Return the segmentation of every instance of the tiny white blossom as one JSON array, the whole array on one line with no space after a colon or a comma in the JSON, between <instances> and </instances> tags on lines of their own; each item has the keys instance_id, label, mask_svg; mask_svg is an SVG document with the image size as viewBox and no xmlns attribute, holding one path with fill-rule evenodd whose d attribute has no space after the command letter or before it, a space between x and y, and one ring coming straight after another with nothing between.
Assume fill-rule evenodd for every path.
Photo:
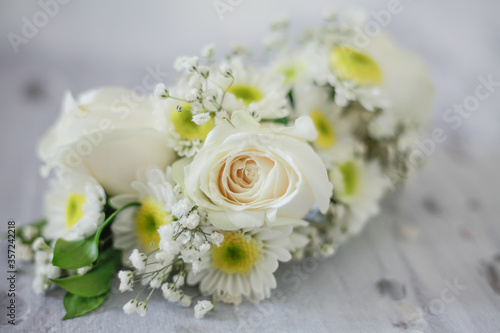
<instances>
[{"instance_id":1,"label":"tiny white blossom","mask_svg":"<svg viewBox=\"0 0 500 333\"><path fill-rule=\"evenodd\" d=\"M186 198L184 198L176 203L172 208L172 214L177 217L180 218L180 217L189 213L193 206L190 200Z\"/></svg>"},{"instance_id":2,"label":"tiny white blossom","mask_svg":"<svg viewBox=\"0 0 500 333\"><path fill-rule=\"evenodd\" d=\"M44 251L49 249L49 247L45 242L43 238L44 237L38 237L32 244L32 246L33 250L38 251Z\"/></svg>"},{"instance_id":3,"label":"tiny white blossom","mask_svg":"<svg viewBox=\"0 0 500 333\"><path fill-rule=\"evenodd\" d=\"M28 245L23 244L19 244L18 247L17 256L20 261L28 262L29 261L33 260L33 252L30 246Z\"/></svg>"},{"instance_id":4,"label":"tiny white blossom","mask_svg":"<svg viewBox=\"0 0 500 333\"><path fill-rule=\"evenodd\" d=\"M120 292L129 291L133 291L132 287L133 283L132 281L133 277L133 273L130 270L124 271L123 270L118 273L118 276L120 280L120 284L119 288Z\"/></svg>"},{"instance_id":5,"label":"tiny white blossom","mask_svg":"<svg viewBox=\"0 0 500 333\"><path fill-rule=\"evenodd\" d=\"M197 261L192 262L192 271L195 275L196 274L204 269L206 266L205 262L200 259L196 260Z\"/></svg>"},{"instance_id":6,"label":"tiny white blossom","mask_svg":"<svg viewBox=\"0 0 500 333\"><path fill-rule=\"evenodd\" d=\"M169 92L166 87L163 83L158 83L155 88L154 92L154 96L159 99L162 99L167 98L170 96Z\"/></svg>"},{"instance_id":7,"label":"tiny white blossom","mask_svg":"<svg viewBox=\"0 0 500 333\"><path fill-rule=\"evenodd\" d=\"M228 119L229 119L229 115L226 110L222 110L218 112L217 111L215 118L215 123L218 124L219 124L224 121Z\"/></svg>"},{"instance_id":8,"label":"tiny white blossom","mask_svg":"<svg viewBox=\"0 0 500 333\"><path fill-rule=\"evenodd\" d=\"M192 303L192 297L188 295L183 295L180 300L179 303L181 306L186 307L190 307Z\"/></svg>"},{"instance_id":9,"label":"tiny white blossom","mask_svg":"<svg viewBox=\"0 0 500 333\"><path fill-rule=\"evenodd\" d=\"M80 268L77 269L77 274L79 275L83 275L89 271L91 270L92 266L88 265L90 266L87 266Z\"/></svg>"},{"instance_id":10,"label":"tiny white blossom","mask_svg":"<svg viewBox=\"0 0 500 333\"><path fill-rule=\"evenodd\" d=\"M32 285L32 289L38 294L42 294L49 289L50 285L50 282L45 279L41 276L36 276L33 280Z\"/></svg>"},{"instance_id":11,"label":"tiny white blossom","mask_svg":"<svg viewBox=\"0 0 500 333\"><path fill-rule=\"evenodd\" d=\"M197 261L200 258L201 254L197 249L193 248L189 248L181 251L181 258L182 258L184 262L189 262L189 263Z\"/></svg>"},{"instance_id":12,"label":"tiny white blossom","mask_svg":"<svg viewBox=\"0 0 500 333\"><path fill-rule=\"evenodd\" d=\"M54 279L59 278L61 274L61 270L60 268L49 263L48 265L42 266L42 271L45 276L50 279Z\"/></svg>"},{"instance_id":13,"label":"tiny white blossom","mask_svg":"<svg viewBox=\"0 0 500 333\"><path fill-rule=\"evenodd\" d=\"M22 234L24 238L28 241L31 241L36 234L37 234L37 230L35 227L31 226L27 226L23 228L22 229Z\"/></svg>"},{"instance_id":14,"label":"tiny white blossom","mask_svg":"<svg viewBox=\"0 0 500 333\"><path fill-rule=\"evenodd\" d=\"M169 240L173 238L175 232L174 230L174 226L171 224L166 224L164 225L163 225L158 228L158 232L160 236L160 239L165 240Z\"/></svg>"},{"instance_id":15,"label":"tiny white blossom","mask_svg":"<svg viewBox=\"0 0 500 333\"><path fill-rule=\"evenodd\" d=\"M177 239L177 242L184 245L191 241L192 235L192 234L190 231L186 230L179 235ZM185 219L184 217L183 219Z\"/></svg>"},{"instance_id":16,"label":"tiny white blossom","mask_svg":"<svg viewBox=\"0 0 500 333\"><path fill-rule=\"evenodd\" d=\"M232 77L232 70L229 66L225 65L221 65L219 68L219 72L225 77Z\"/></svg>"},{"instance_id":17,"label":"tiny white blossom","mask_svg":"<svg viewBox=\"0 0 500 333\"><path fill-rule=\"evenodd\" d=\"M191 76L188 82L188 84L191 88L198 89L198 90L201 89L203 83L203 79L202 74L195 73L195 74Z\"/></svg>"},{"instance_id":18,"label":"tiny white blossom","mask_svg":"<svg viewBox=\"0 0 500 333\"><path fill-rule=\"evenodd\" d=\"M157 259L161 264L165 266L171 263L174 258L174 256L168 252L160 251L155 254L156 261Z\"/></svg>"},{"instance_id":19,"label":"tiny white blossom","mask_svg":"<svg viewBox=\"0 0 500 333\"><path fill-rule=\"evenodd\" d=\"M173 256L177 255L180 251L181 247L181 244L180 243L176 241L171 239L172 240L161 240L159 245L161 250Z\"/></svg>"},{"instance_id":20,"label":"tiny white blossom","mask_svg":"<svg viewBox=\"0 0 500 333\"><path fill-rule=\"evenodd\" d=\"M209 237L212 242L218 246L216 247L220 247L220 245L224 239L224 235L216 231L215 231L211 233Z\"/></svg>"},{"instance_id":21,"label":"tiny white blossom","mask_svg":"<svg viewBox=\"0 0 500 333\"><path fill-rule=\"evenodd\" d=\"M134 267L140 271L144 270L147 259L147 255L138 251L138 249L134 249L132 253L129 258L129 259L133 266Z\"/></svg>"},{"instance_id":22,"label":"tiny white blossom","mask_svg":"<svg viewBox=\"0 0 500 333\"><path fill-rule=\"evenodd\" d=\"M189 57L184 59L184 61L183 65L186 70L193 72L197 70L198 66L198 57L194 56L193 57Z\"/></svg>"},{"instance_id":23,"label":"tiny white blossom","mask_svg":"<svg viewBox=\"0 0 500 333\"><path fill-rule=\"evenodd\" d=\"M181 273L177 274L172 277L173 284L174 283L177 288L184 286L185 282L185 275Z\"/></svg>"},{"instance_id":24,"label":"tiny white blossom","mask_svg":"<svg viewBox=\"0 0 500 333\"><path fill-rule=\"evenodd\" d=\"M137 306L137 310L136 310L140 315L144 317L146 315L147 307L147 302L139 302Z\"/></svg>"},{"instance_id":25,"label":"tiny white blossom","mask_svg":"<svg viewBox=\"0 0 500 333\"><path fill-rule=\"evenodd\" d=\"M210 73L210 68L206 66L200 66L198 70L200 74L203 78L208 78L208 77Z\"/></svg>"},{"instance_id":26,"label":"tiny white blossom","mask_svg":"<svg viewBox=\"0 0 500 333\"><path fill-rule=\"evenodd\" d=\"M192 120L192 121L198 125L202 125L209 121L211 117L209 112L205 112L203 113L199 113L195 115L193 115Z\"/></svg>"},{"instance_id":27,"label":"tiny white blossom","mask_svg":"<svg viewBox=\"0 0 500 333\"><path fill-rule=\"evenodd\" d=\"M174 284L170 283L165 283L162 287L163 294L164 298L168 300L170 302L177 302L181 299L182 295L183 294L179 291L181 290L176 289Z\"/></svg>"},{"instance_id":28,"label":"tiny white blossom","mask_svg":"<svg viewBox=\"0 0 500 333\"><path fill-rule=\"evenodd\" d=\"M194 308L194 314L195 318L200 319L204 318L205 314L213 309L214 306L213 303L207 300L202 300L204 301L198 301L198 302Z\"/></svg>"},{"instance_id":29,"label":"tiny white blossom","mask_svg":"<svg viewBox=\"0 0 500 333\"><path fill-rule=\"evenodd\" d=\"M179 57L175 60L174 67L177 71L180 71L184 69L184 64L187 58L188 57L182 56L184 57Z\"/></svg>"},{"instance_id":30,"label":"tiny white blossom","mask_svg":"<svg viewBox=\"0 0 500 333\"><path fill-rule=\"evenodd\" d=\"M198 233L197 232L193 238L192 243L196 248L200 248L200 247L204 242L204 238Z\"/></svg>"},{"instance_id":31,"label":"tiny white blossom","mask_svg":"<svg viewBox=\"0 0 500 333\"><path fill-rule=\"evenodd\" d=\"M200 93L199 89L193 88L185 95L185 99L189 102L195 102L200 97Z\"/></svg>"},{"instance_id":32,"label":"tiny white blossom","mask_svg":"<svg viewBox=\"0 0 500 333\"><path fill-rule=\"evenodd\" d=\"M199 251L203 254L207 253L210 250L211 246L209 242L205 242L199 247Z\"/></svg>"},{"instance_id":33,"label":"tiny white blossom","mask_svg":"<svg viewBox=\"0 0 500 333\"><path fill-rule=\"evenodd\" d=\"M150 283L149 283L151 288L155 289L160 287L162 284L164 280L164 277L159 275L158 275L151 279Z\"/></svg>"},{"instance_id":34,"label":"tiny white blossom","mask_svg":"<svg viewBox=\"0 0 500 333\"><path fill-rule=\"evenodd\" d=\"M203 57L210 58L214 53L215 49L215 45L213 44L209 44L204 47L203 48L201 53Z\"/></svg>"},{"instance_id":35,"label":"tiny white blossom","mask_svg":"<svg viewBox=\"0 0 500 333\"><path fill-rule=\"evenodd\" d=\"M129 314L134 313L137 309L138 304L137 300L133 299L132 299L124 305L123 308L124 313Z\"/></svg>"}]
</instances>

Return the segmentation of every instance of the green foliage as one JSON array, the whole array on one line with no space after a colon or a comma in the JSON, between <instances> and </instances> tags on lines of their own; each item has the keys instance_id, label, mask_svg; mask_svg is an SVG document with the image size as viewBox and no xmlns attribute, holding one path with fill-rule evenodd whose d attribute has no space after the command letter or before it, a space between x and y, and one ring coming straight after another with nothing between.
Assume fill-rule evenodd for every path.
<instances>
[{"instance_id":1,"label":"green foliage","mask_svg":"<svg viewBox=\"0 0 500 333\"><path fill-rule=\"evenodd\" d=\"M94 297L83 297L67 292L64 299L63 303L67 314L63 317L63 320L74 318L81 316L97 308L106 300L110 293L110 290L108 292L98 296Z\"/></svg>"}]
</instances>

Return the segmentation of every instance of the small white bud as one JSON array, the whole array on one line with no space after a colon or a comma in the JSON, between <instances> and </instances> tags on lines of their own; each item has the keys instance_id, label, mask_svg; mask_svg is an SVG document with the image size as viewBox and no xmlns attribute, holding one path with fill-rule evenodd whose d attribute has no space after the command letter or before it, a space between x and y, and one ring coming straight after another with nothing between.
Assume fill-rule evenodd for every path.
<instances>
[{"instance_id":1,"label":"small white bud","mask_svg":"<svg viewBox=\"0 0 500 333\"><path fill-rule=\"evenodd\" d=\"M134 267L140 271L144 270L147 260L147 255L143 253L141 253L136 249L134 249L132 253L129 258L129 259L133 266Z\"/></svg>"},{"instance_id":2,"label":"small white bud","mask_svg":"<svg viewBox=\"0 0 500 333\"><path fill-rule=\"evenodd\" d=\"M225 77L232 77L232 70L229 66L225 65L221 65L219 68L220 73Z\"/></svg>"},{"instance_id":3,"label":"small white bud","mask_svg":"<svg viewBox=\"0 0 500 333\"><path fill-rule=\"evenodd\" d=\"M194 308L194 314L195 318L200 319L204 318L205 314L210 311L214 308L214 306L211 301L206 300L202 300L204 301L198 301L198 302Z\"/></svg>"},{"instance_id":4,"label":"small white bud","mask_svg":"<svg viewBox=\"0 0 500 333\"><path fill-rule=\"evenodd\" d=\"M154 96L159 99L164 99L169 97L170 96L169 92L166 87L163 83L158 83L155 88L154 92Z\"/></svg>"},{"instance_id":5,"label":"small white bud","mask_svg":"<svg viewBox=\"0 0 500 333\"><path fill-rule=\"evenodd\" d=\"M220 247L220 245L224 239L224 235L218 232L214 231L214 233L213 231L209 237L212 242L218 246L216 247Z\"/></svg>"},{"instance_id":6,"label":"small white bud","mask_svg":"<svg viewBox=\"0 0 500 333\"><path fill-rule=\"evenodd\" d=\"M183 295L180 300L179 303L181 306L186 307L190 307L192 303L192 297L188 295Z\"/></svg>"},{"instance_id":7,"label":"small white bud","mask_svg":"<svg viewBox=\"0 0 500 333\"><path fill-rule=\"evenodd\" d=\"M123 307L123 310L125 314L129 314L133 313L138 310L137 309L138 304L137 300L133 299L130 300L130 301L126 303Z\"/></svg>"},{"instance_id":8,"label":"small white bud","mask_svg":"<svg viewBox=\"0 0 500 333\"><path fill-rule=\"evenodd\" d=\"M137 310L136 310L140 315L144 317L146 315L147 309L147 302L139 302L137 306Z\"/></svg>"},{"instance_id":9,"label":"small white bud","mask_svg":"<svg viewBox=\"0 0 500 333\"><path fill-rule=\"evenodd\" d=\"M209 112L203 112L205 113L200 113L193 115L192 120L192 121L198 125L203 125L208 121L209 121L211 117Z\"/></svg>"},{"instance_id":10,"label":"small white bud","mask_svg":"<svg viewBox=\"0 0 500 333\"><path fill-rule=\"evenodd\" d=\"M43 237L39 237L32 243L32 247L34 251L45 251L51 248L45 243Z\"/></svg>"},{"instance_id":11,"label":"small white bud","mask_svg":"<svg viewBox=\"0 0 500 333\"><path fill-rule=\"evenodd\" d=\"M203 57L209 58L213 56L215 50L215 46L214 44L210 44L203 47L203 48L201 53Z\"/></svg>"}]
</instances>

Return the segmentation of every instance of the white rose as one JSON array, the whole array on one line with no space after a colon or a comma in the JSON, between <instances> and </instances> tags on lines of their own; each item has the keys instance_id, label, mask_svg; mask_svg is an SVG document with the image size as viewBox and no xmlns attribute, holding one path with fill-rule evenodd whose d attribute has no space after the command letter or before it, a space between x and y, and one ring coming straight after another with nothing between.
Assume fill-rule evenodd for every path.
<instances>
[{"instance_id":1,"label":"white rose","mask_svg":"<svg viewBox=\"0 0 500 333\"><path fill-rule=\"evenodd\" d=\"M173 150L168 147L165 139L155 128L155 123L152 112L153 108L149 97L135 94L129 90L118 88L105 88L82 93L76 101L68 91L65 95L61 113L56 123L45 135L40 142L38 152L40 158L47 164L41 171L46 175L52 169L58 166L58 172L63 172L69 168L86 167L90 172L102 185L109 195L123 194L131 192L130 184L134 180L138 169L154 165L163 168L172 163L176 156Z\"/></svg>"},{"instance_id":2,"label":"white rose","mask_svg":"<svg viewBox=\"0 0 500 333\"><path fill-rule=\"evenodd\" d=\"M301 117L295 122L295 126L276 129L264 128L245 111L236 111L229 122L225 122L218 125L209 133L204 146L188 166L186 160L180 161L173 166L177 178L184 182L186 193L198 205L206 209L210 220L216 227L223 229L234 229L248 227L260 227L266 222L272 225L291 223L303 223L302 219L316 203L323 213L327 210L332 192L332 185L329 181L325 166L306 140L313 140L318 135L310 117Z\"/></svg>"}]
</instances>

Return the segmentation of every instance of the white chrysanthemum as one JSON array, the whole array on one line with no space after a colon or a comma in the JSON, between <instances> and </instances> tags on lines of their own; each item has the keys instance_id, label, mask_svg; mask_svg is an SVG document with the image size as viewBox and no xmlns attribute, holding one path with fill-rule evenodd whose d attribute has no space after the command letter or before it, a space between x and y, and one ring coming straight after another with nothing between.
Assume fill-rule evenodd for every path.
<instances>
[{"instance_id":1,"label":"white chrysanthemum","mask_svg":"<svg viewBox=\"0 0 500 333\"><path fill-rule=\"evenodd\" d=\"M264 228L244 229L233 231L223 231L224 239L219 247L215 246L205 255L200 260L206 264L198 273L189 272L187 281L191 284L199 284L201 292L205 295L225 296L231 299L247 299L256 302L270 297L272 289L276 288L276 280L273 274L278 266L278 261L287 261L291 259L290 253L287 249L293 226L281 226L273 228Z\"/></svg>"},{"instance_id":2,"label":"white chrysanthemum","mask_svg":"<svg viewBox=\"0 0 500 333\"><path fill-rule=\"evenodd\" d=\"M249 66L245 66L238 61L233 61L228 65L232 71L232 77L227 77L221 76L215 77L213 81L214 85L228 90L224 97L224 110L229 111L246 110L252 113L258 112L257 119L272 119L286 117L289 113L289 108L287 98L288 89L284 82L284 76L265 69L257 69Z\"/></svg>"},{"instance_id":3,"label":"white chrysanthemum","mask_svg":"<svg viewBox=\"0 0 500 333\"><path fill-rule=\"evenodd\" d=\"M95 179L84 172L75 171L58 179L51 180L51 188L46 194L44 200L45 215L48 223L43 230L44 237L48 239L56 239L62 237L66 239L76 239L86 237L91 235L97 231L104 221L103 207L105 203L105 193L103 188Z\"/></svg>"},{"instance_id":4,"label":"white chrysanthemum","mask_svg":"<svg viewBox=\"0 0 500 333\"><path fill-rule=\"evenodd\" d=\"M379 202L383 195L388 189L390 185L390 181L382 172L377 162L364 162L357 159L353 159L336 166L330 172L330 179L334 185L334 198L340 202L346 204L348 209L345 215L347 219L349 233L355 234L359 232L370 217L378 213L379 209Z\"/></svg>"},{"instance_id":5,"label":"white chrysanthemum","mask_svg":"<svg viewBox=\"0 0 500 333\"><path fill-rule=\"evenodd\" d=\"M336 104L343 107L348 105L352 101L357 101L368 110L372 111L376 108L384 108L388 106L388 102L382 91L381 86L383 82L383 71L375 60L373 60L370 54L350 46L332 45L317 45L308 49L310 64L309 72L313 80L319 84L324 85L328 84L336 89L334 98Z\"/></svg>"},{"instance_id":6,"label":"white chrysanthemum","mask_svg":"<svg viewBox=\"0 0 500 333\"><path fill-rule=\"evenodd\" d=\"M352 131L352 124L349 120L342 117L341 111L340 107L331 100L327 89L307 84L299 84L294 87L294 94L295 108L299 117L303 115L311 117L318 133L318 135L314 143L315 148L327 168L330 168L334 163L338 163L350 158L353 156L355 140Z\"/></svg>"},{"instance_id":7,"label":"white chrysanthemum","mask_svg":"<svg viewBox=\"0 0 500 333\"><path fill-rule=\"evenodd\" d=\"M145 169L139 169L137 176L137 180L132 183L132 188L136 190L135 194L114 196L110 201L111 205L117 209L130 202L140 202L141 206L128 208L119 213L116 217L112 225L113 238L115 247L123 250L123 262L128 264L128 260L134 249L137 249L142 252L148 253L158 248L160 240L160 237L157 230L160 226L171 223L172 219L171 212L173 206L178 200L174 193L174 186L170 166L165 172L156 167L152 167ZM153 255L148 258L154 260Z\"/></svg>"},{"instance_id":8,"label":"white chrysanthemum","mask_svg":"<svg viewBox=\"0 0 500 333\"><path fill-rule=\"evenodd\" d=\"M284 83L287 85L292 85L302 81L307 78L307 74L308 60L306 56L302 52L291 54L288 52L282 52L277 58L270 66L270 70L274 72L284 76Z\"/></svg>"},{"instance_id":9,"label":"white chrysanthemum","mask_svg":"<svg viewBox=\"0 0 500 333\"><path fill-rule=\"evenodd\" d=\"M158 129L166 135L169 145L181 156L185 156L190 157L197 153L202 146L205 139L215 125L214 116L206 112L205 107L198 102L187 103L174 98L179 98L184 99L189 93L189 88L185 80L181 80L178 86L170 90L172 98L168 98L157 101L155 108L155 116L157 120Z\"/></svg>"}]
</instances>

